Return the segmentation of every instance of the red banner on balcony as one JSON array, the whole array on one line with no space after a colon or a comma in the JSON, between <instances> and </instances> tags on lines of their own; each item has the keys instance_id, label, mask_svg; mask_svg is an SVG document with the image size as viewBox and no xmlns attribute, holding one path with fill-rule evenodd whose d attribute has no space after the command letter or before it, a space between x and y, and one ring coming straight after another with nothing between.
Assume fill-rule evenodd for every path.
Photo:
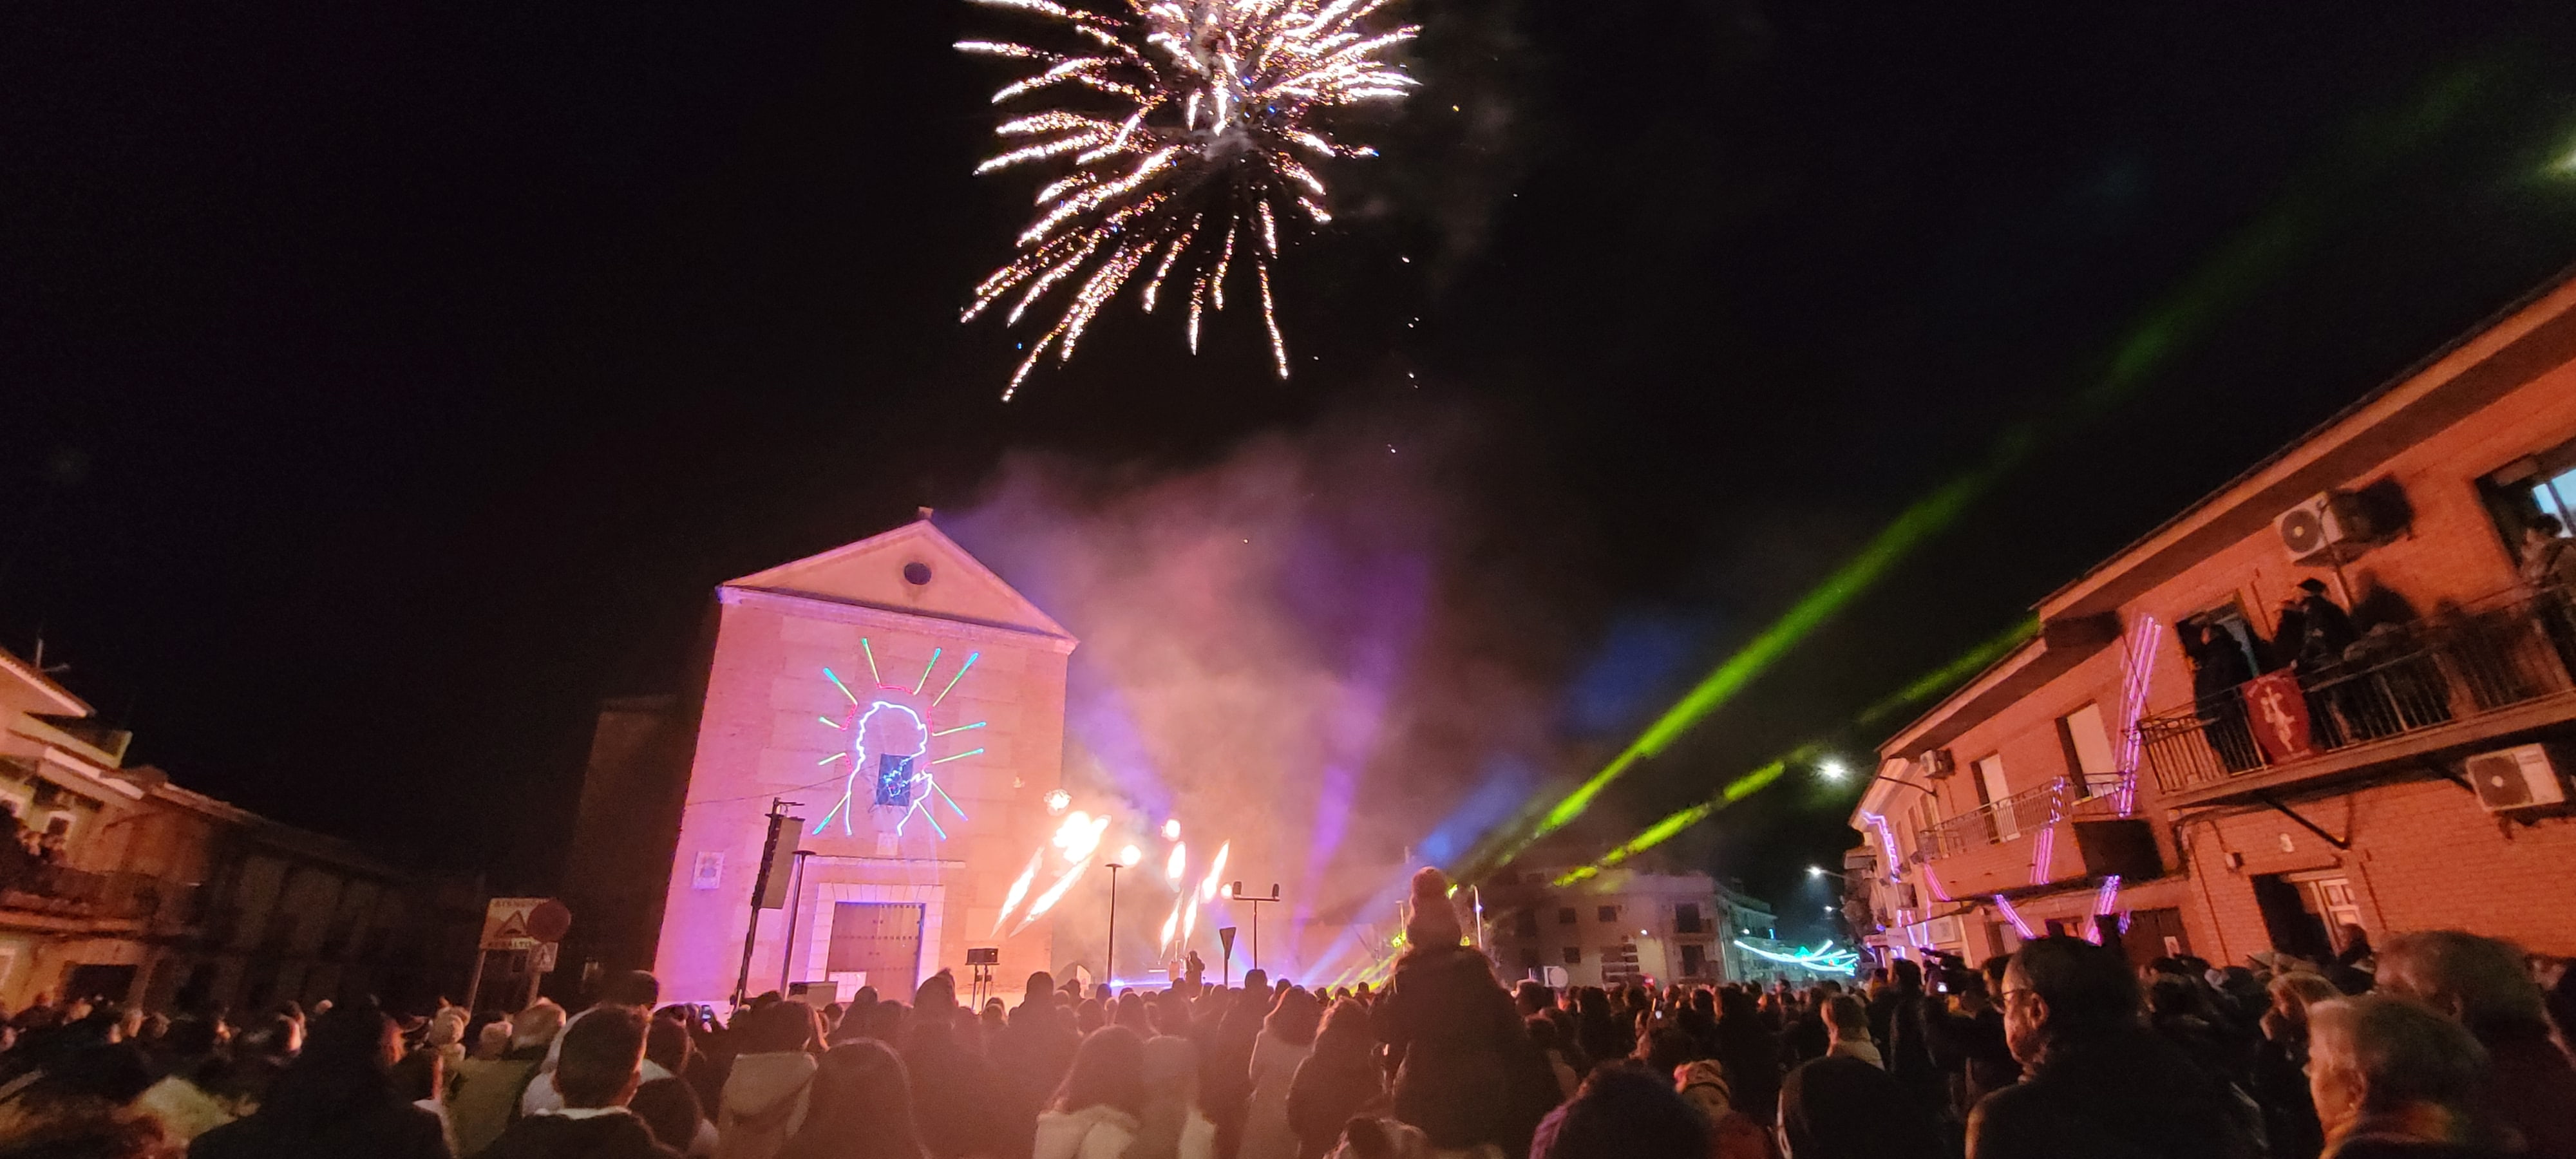
<instances>
[{"instance_id":1,"label":"red banner on balcony","mask_svg":"<svg viewBox=\"0 0 2576 1159\"><path fill-rule=\"evenodd\" d=\"M2242 686L2251 730L2270 763L2277 764L2314 755L2310 718L2306 698L2294 675L2285 670L2262 675Z\"/></svg>"}]
</instances>

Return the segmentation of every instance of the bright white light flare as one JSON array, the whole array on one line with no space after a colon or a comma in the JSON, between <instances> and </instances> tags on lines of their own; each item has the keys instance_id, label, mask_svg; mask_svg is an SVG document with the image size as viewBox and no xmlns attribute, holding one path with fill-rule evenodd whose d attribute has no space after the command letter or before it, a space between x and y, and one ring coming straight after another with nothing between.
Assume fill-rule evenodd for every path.
<instances>
[{"instance_id":1,"label":"bright white light flare","mask_svg":"<svg viewBox=\"0 0 2576 1159\"><path fill-rule=\"evenodd\" d=\"M1204 903L1214 900L1222 884L1221 877L1224 872L1230 851L1230 841L1221 845L1211 864L1211 868L1200 889L1200 901Z\"/></svg>"},{"instance_id":2,"label":"bright white light flare","mask_svg":"<svg viewBox=\"0 0 2576 1159\"><path fill-rule=\"evenodd\" d=\"M1180 884L1186 872L1186 844L1175 844L1167 861L1166 870L1167 880L1176 886Z\"/></svg>"}]
</instances>

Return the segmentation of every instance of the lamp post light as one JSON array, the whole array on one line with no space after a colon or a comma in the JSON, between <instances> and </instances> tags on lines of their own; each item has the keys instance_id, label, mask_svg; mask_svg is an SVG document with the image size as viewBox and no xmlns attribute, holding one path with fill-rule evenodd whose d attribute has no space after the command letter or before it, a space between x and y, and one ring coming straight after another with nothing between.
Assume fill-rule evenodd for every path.
<instances>
[{"instance_id":1,"label":"lamp post light","mask_svg":"<svg viewBox=\"0 0 2576 1159\"><path fill-rule=\"evenodd\" d=\"M1825 877L1830 877L1840 881L1848 882L1848 878L1845 874L1828 871L1817 865L1811 865L1807 867L1807 875L1812 878Z\"/></svg>"}]
</instances>

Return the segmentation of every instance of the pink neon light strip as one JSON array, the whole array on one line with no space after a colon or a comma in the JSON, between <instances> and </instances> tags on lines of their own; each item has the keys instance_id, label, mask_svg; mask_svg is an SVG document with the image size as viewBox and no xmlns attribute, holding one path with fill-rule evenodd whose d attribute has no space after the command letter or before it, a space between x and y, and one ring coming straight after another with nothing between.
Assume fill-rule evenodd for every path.
<instances>
[{"instance_id":1,"label":"pink neon light strip","mask_svg":"<svg viewBox=\"0 0 2576 1159\"><path fill-rule=\"evenodd\" d=\"M2035 937L2031 927L2023 917L2019 915L2012 903L1998 893L1992 899L1999 910L2013 925L2020 937L2027 940Z\"/></svg>"}]
</instances>

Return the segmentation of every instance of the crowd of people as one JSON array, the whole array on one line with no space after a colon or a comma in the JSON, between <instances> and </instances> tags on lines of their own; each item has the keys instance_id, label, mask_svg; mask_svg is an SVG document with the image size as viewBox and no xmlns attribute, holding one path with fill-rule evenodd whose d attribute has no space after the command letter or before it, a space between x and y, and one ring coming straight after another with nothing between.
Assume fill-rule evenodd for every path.
<instances>
[{"instance_id":1,"label":"crowd of people","mask_svg":"<svg viewBox=\"0 0 2576 1159\"><path fill-rule=\"evenodd\" d=\"M233 1021L210 1011L165 1017L82 1003L21 1013L0 1056L0 1158L829 1159L1992 1159L2073 1155L2173 1159L2462 1159L2515 1155L2576 1159L2576 1076L2566 1049L2573 982L2503 942L2452 931L2397 935L2369 955L2317 970L2285 957L2263 971L2168 958L2136 971L2116 951L2066 936L2036 939L1978 969L1901 960L1853 985L1507 987L1462 936L1436 870L1418 876L1407 948L1382 988L1311 990L1252 971L1240 985L1118 992L1032 975L1019 1005L963 1003L945 971L901 1001L863 989L850 1003L817 1007L767 994L718 1019L705 1006L666 1005L651 974L611 974L578 1014L544 1000L506 1017L449 1006L406 1019L362 1001Z\"/></svg>"}]
</instances>

